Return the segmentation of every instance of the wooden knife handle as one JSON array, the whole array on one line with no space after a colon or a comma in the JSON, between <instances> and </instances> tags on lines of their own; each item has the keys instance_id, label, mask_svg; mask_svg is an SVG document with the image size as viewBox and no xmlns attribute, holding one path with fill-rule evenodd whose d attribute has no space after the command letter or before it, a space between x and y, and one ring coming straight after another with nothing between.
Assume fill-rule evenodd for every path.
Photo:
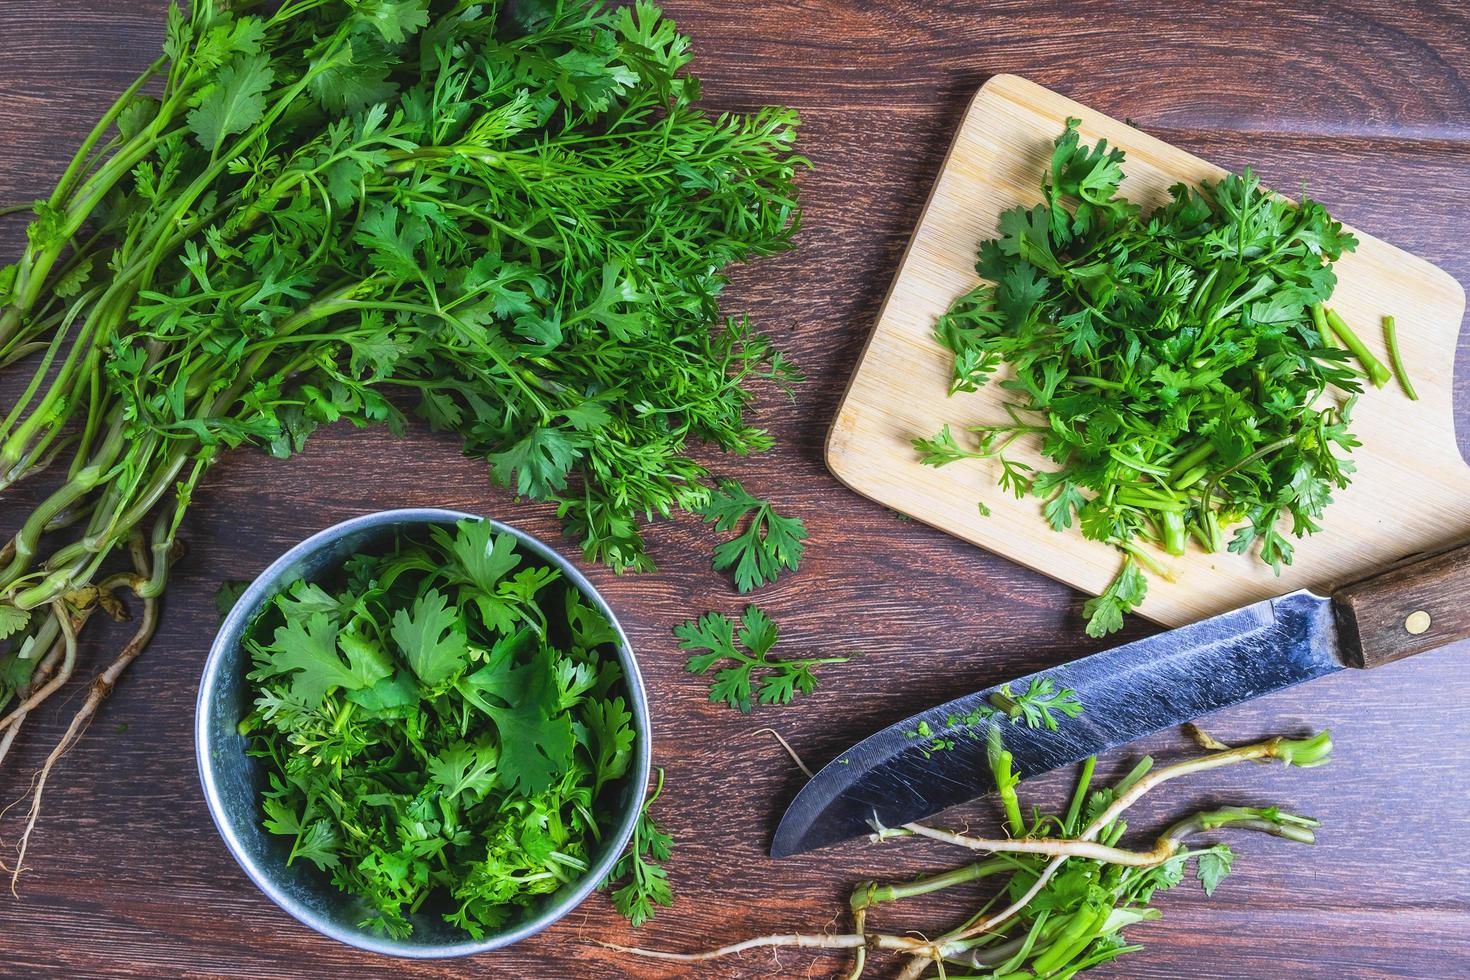
<instances>
[{"instance_id":1,"label":"wooden knife handle","mask_svg":"<svg viewBox=\"0 0 1470 980\"><path fill-rule=\"evenodd\" d=\"M1332 595L1345 659L1353 666L1374 667L1470 637L1470 544L1463 544L1444 552L1399 564L1362 581L1343 587Z\"/></svg>"}]
</instances>

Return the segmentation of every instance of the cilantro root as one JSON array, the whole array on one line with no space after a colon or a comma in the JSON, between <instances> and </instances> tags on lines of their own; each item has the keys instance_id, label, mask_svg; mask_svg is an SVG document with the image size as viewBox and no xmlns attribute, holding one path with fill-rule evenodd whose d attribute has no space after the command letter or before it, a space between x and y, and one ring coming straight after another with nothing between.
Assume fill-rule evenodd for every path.
<instances>
[{"instance_id":1,"label":"cilantro root","mask_svg":"<svg viewBox=\"0 0 1470 980\"><path fill-rule=\"evenodd\" d=\"M137 630L109 664L92 679L84 701L32 780L30 791L31 799L12 872L11 889L16 894L19 878L25 867L25 854L38 822L47 779L61 758L76 744L127 668L143 652L157 627L159 602L149 586L158 578L140 534L134 534L129 542L135 572L113 574L84 595L75 597L81 608L60 600L53 603L51 620L59 636L49 653L39 660L29 680L16 689L20 703L0 721L0 762L4 759L27 715L63 686L74 671L79 630L96 610L105 610L117 618L125 618L125 612L112 590L127 587L142 599L142 615ZM154 560L165 562L173 557L171 553L158 554Z\"/></svg>"},{"instance_id":2,"label":"cilantro root","mask_svg":"<svg viewBox=\"0 0 1470 980\"><path fill-rule=\"evenodd\" d=\"M1337 282L1331 265L1357 243L1315 200L1292 205L1263 188L1250 169L1198 187L1174 186L1169 202L1147 214L1119 194L1125 154L1113 147L1081 144L1077 120L1069 120L1041 177L1042 205L1012 208L999 216L999 237L980 242L976 269L983 281L938 318L935 338L952 356L951 392L978 390L1005 363L1015 375L1003 382L1008 420L969 426L961 437L949 427L912 443L922 463L937 466L974 458L993 461L1002 490L1038 498L1050 527L1114 545L1123 555L1114 581L1084 608L1089 635L1112 634L1147 596L1147 577L1169 575L1152 551L1181 557L1192 539L1203 550L1252 553L1277 570L1292 560L1291 536L1315 534L1334 491L1346 487L1354 467L1348 457L1358 443L1348 426L1361 375L1346 362L1356 356L1373 384L1382 387L1390 372L1325 304ZM1007 454L1024 437L1055 467L1042 471Z\"/></svg>"},{"instance_id":3,"label":"cilantro root","mask_svg":"<svg viewBox=\"0 0 1470 980\"><path fill-rule=\"evenodd\" d=\"M1092 789L1093 761L1088 759L1065 816L1035 813L1023 833L1013 838L985 839L915 823L901 828L875 827L872 841L921 836L968 850L1001 855L904 882L859 881L848 900L854 930L842 934L794 933L763 936L701 952L681 953L601 944L620 952L678 962L701 962L772 946L853 953L850 980L864 976L870 950L899 954L906 962L897 975L912 980L934 970L946 977L946 967L964 969L988 980L1019 976L1065 978L1143 948L1124 939L1126 928L1162 915L1151 903L1156 892L1178 886L1190 861L1206 894L1212 894L1231 869L1235 853L1222 842L1192 847L1186 842L1200 834L1223 830L1251 830L1299 843L1313 844L1318 821L1269 807L1220 807L1189 815L1166 828L1146 851L1119 846L1126 827L1121 816L1145 795L1168 781L1250 761L1279 761L1293 767L1327 762L1332 747L1325 731L1307 740L1273 738L1249 745L1225 749L1159 769L1146 759L1114 787ZM1007 879L994 898L980 904L969 920L927 939L921 932L885 933L868 928L870 914L888 903L919 899L945 889L997 877ZM998 784L1009 775L1009 761L992 754L991 764Z\"/></svg>"}]
</instances>

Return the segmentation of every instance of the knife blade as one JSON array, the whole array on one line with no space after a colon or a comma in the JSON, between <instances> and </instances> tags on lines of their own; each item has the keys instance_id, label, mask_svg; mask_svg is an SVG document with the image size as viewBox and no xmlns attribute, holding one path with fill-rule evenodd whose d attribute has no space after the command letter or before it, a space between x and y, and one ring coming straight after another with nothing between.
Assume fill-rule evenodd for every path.
<instances>
[{"instance_id":1,"label":"knife blade","mask_svg":"<svg viewBox=\"0 0 1470 980\"><path fill-rule=\"evenodd\" d=\"M1076 719L1056 715L1056 731L999 721L1017 773L1026 779L1215 711L1351 667L1375 666L1470 636L1470 546L1464 546L1378 575L1327 598L1303 591L1264 601L1008 682L1011 691L1025 691L1033 679L1046 678L1077 693L1084 709ZM986 760L986 734L992 721L966 726L966 715L988 706L1005 685L997 685L924 711L870 736L832 760L801 789L782 818L770 847L773 858L796 854L872 832L874 822L893 828L994 790Z\"/></svg>"}]
</instances>

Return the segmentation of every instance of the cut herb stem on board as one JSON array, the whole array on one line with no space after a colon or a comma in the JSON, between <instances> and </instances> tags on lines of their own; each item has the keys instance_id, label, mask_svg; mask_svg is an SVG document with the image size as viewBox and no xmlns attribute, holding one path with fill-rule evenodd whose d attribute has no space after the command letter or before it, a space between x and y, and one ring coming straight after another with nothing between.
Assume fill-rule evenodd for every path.
<instances>
[{"instance_id":1,"label":"cut herb stem on board","mask_svg":"<svg viewBox=\"0 0 1470 980\"><path fill-rule=\"evenodd\" d=\"M969 852L995 855L901 882L859 881L848 901L852 930L844 934L825 927L826 916L800 933L762 936L703 952L681 953L602 944L629 954L691 964L773 947L849 952L854 957L848 980L864 977L870 952L897 954L906 963L896 975L907 980L928 976L982 980L1062 980L1143 948L1124 937L1130 927L1164 914L1152 904L1157 893L1180 885L1190 864L1206 895L1212 895L1230 872L1237 854L1223 842L1192 843L1197 836L1225 831L1253 831L1297 843L1313 844L1318 821L1270 806L1218 806L1174 821L1145 848L1126 846L1124 813L1165 782L1250 761L1278 761L1289 767L1309 768L1329 762L1333 743L1326 731L1305 740L1274 738L1159 768L1147 757L1113 786L1094 788L1094 759L1086 760L1066 811L1052 815L1021 806L1013 791L1018 779L995 738L989 762L996 785L1013 787L1010 799L1003 803L1008 835L988 838L918 823L890 828L874 824L871 842L925 838ZM933 930L915 927L912 913L905 932L881 932L870 927L869 918L894 901L918 905L934 893L995 878L1002 883L957 926L946 907Z\"/></svg>"},{"instance_id":2,"label":"cut herb stem on board","mask_svg":"<svg viewBox=\"0 0 1470 980\"><path fill-rule=\"evenodd\" d=\"M1391 372L1370 350L1354 330L1334 311L1324 307L1321 312L1332 334L1341 341L1360 363L1366 376L1375 387L1381 388L1385 386L1392 376ZM1315 319L1316 306L1313 313Z\"/></svg>"},{"instance_id":3,"label":"cut herb stem on board","mask_svg":"<svg viewBox=\"0 0 1470 980\"><path fill-rule=\"evenodd\" d=\"M478 939L587 873L601 844L618 823L636 736L616 654L619 636L605 617L553 568L526 559L512 534L496 533L488 522L466 520L416 538L404 536L382 554L357 554L346 561L335 581L295 583L274 599L244 642L252 660L253 710L238 724L268 781L261 801L264 829L291 841L287 863L309 862L370 909L362 926L400 939L412 933L414 915L432 913ZM668 853L645 837L639 847Z\"/></svg>"},{"instance_id":4,"label":"cut herb stem on board","mask_svg":"<svg viewBox=\"0 0 1470 980\"><path fill-rule=\"evenodd\" d=\"M765 450L772 439L745 416L760 387L788 390L801 377L768 338L718 305L729 265L787 249L799 223L795 178L807 163L793 152L797 115L786 108L714 115L703 112L688 39L651 3L382 0L199 0L168 6L163 53L101 118L49 195L35 204L24 251L0 272L0 367L19 372L16 401L0 417L0 492L24 480L53 480L35 505L11 501L16 534L0 548L0 705L18 727L20 692L60 690L41 667L72 649L68 631L104 600L107 565L140 532L150 557L138 594L149 601L161 595L184 516L208 469L228 450L249 444L288 457L323 423L403 427L405 407L459 438L466 454L487 461L492 479L520 495L551 502L588 559L631 570L650 568L641 522L707 504L711 480L689 451L700 442L738 455Z\"/></svg>"},{"instance_id":5,"label":"cut herb stem on board","mask_svg":"<svg viewBox=\"0 0 1470 980\"><path fill-rule=\"evenodd\" d=\"M1386 316L1382 319L1386 346L1394 374L1397 378L1404 393L1411 400L1418 400L1418 396L1404 365L1398 339L1394 316Z\"/></svg>"},{"instance_id":6,"label":"cut herb stem on board","mask_svg":"<svg viewBox=\"0 0 1470 980\"><path fill-rule=\"evenodd\" d=\"M1196 187L1174 185L1168 203L1146 213L1119 193L1125 155L1117 148L1080 142L1077 120L1069 120L1041 177L1042 204L1002 212L998 237L980 243L977 270L984 281L939 317L935 336L953 356L952 394L996 382L1007 395L1006 418L913 440L923 463L939 466L965 459L988 459L999 467L999 486L1017 497L1037 496L1050 526L1115 546L1122 562L1110 586L1084 608L1090 635L1111 634L1145 598L1149 575L1169 576L1163 556L1181 556L1190 548L1253 554L1279 572L1294 556L1289 538L1318 532L1325 510L1353 473L1351 415L1362 377L1347 361L1355 357L1376 387L1391 374L1339 315L1324 305L1337 282L1331 265L1357 242L1312 199L1294 205L1263 188L1251 170ZM1040 470L1009 452L1023 439L1053 466Z\"/></svg>"}]
</instances>

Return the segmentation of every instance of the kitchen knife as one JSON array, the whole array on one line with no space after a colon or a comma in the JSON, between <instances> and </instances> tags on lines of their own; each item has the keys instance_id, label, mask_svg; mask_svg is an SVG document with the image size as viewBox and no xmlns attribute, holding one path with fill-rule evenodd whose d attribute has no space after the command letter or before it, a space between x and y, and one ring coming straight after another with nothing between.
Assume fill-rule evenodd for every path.
<instances>
[{"instance_id":1,"label":"kitchen knife","mask_svg":"<svg viewBox=\"0 0 1470 980\"><path fill-rule=\"evenodd\" d=\"M1009 682L1011 691L1022 692L1038 677L1075 691L1085 708L1076 719L1056 714L1057 731L1002 722L1004 742L1021 777L1031 777L1212 712L1344 669L1378 666L1470 636L1470 544L1431 556L1407 561L1333 593L1329 599L1302 590L1264 601ZM873 820L889 828L920 819L994 789L986 759L986 722L966 726L965 715L991 706L1001 684L927 710L870 736L830 762L801 789L782 819L770 848L774 858L795 854L871 832Z\"/></svg>"}]
</instances>

